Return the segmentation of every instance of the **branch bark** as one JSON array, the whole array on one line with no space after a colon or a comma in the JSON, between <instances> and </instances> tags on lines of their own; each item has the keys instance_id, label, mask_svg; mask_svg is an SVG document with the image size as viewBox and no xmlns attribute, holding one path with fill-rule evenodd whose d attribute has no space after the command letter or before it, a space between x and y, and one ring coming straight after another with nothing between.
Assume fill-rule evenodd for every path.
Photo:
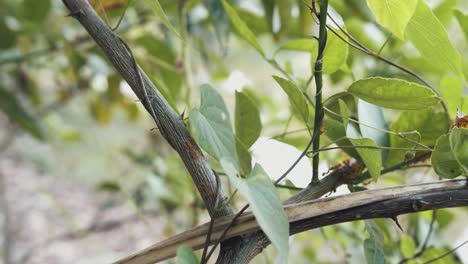
<instances>
[{"instance_id":1,"label":"branch bark","mask_svg":"<svg viewBox=\"0 0 468 264\"><path fill-rule=\"evenodd\" d=\"M64 4L70 11L70 15L78 20L104 52L112 64L127 82L140 100L146 109L151 115L153 108L155 113L154 119L161 133L171 146L177 151L190 174L211 216L214 217L231 215L233 212L229 206L216 210L216 201L224 199L221 191L217 196L215 176L205 157L198 146L190 135L182 119L169 105L143 71L138 67L139 73L135 71L133 65L134 59L123 42L100 18L86 0L63 0ZM142 88L139 77L140 75L144 84ZM150 99L148 103L146 97Z\"/></svg>"},{"instance_id":2,"label":"branch bark","mask_svg":"<svg viewBox=\"0 0 468 264\"><path fill-rule=\"evenodd\" d=\"M290 235L316 228L351 221L375 218L394 218L402 214L445 208L464 206L468 205L468 183L466 179L456 179L436 182L394 187L360 192L292 204L284 207L290 224ZM186 245L198 250L203 247L208 230L209 222L154 245L136 254L115 262L115 264L146 264L158 262L175 256L176 249L181 245ZM229 262L242 263L247 263L270 243L261 231L251 212L247 212L240 216L234 225L227 234L225 239L247 234L254 234L249 238L255 240L255 249L243 245L237 253L236 259ZM232 216L217 219L214 224L212 234L211 234L214 243L226 226L230 223Z\"/></svg>"}]
</instances>

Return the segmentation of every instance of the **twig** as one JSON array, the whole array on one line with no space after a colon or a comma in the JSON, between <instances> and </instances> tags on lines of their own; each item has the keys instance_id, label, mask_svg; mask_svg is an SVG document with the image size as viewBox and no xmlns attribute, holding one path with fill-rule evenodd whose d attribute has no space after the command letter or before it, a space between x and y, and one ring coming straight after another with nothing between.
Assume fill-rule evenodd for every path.
<instances>
[{"instance_id":1,"label":"twig","mask_svg":"<svg viewBox=\"0 0 468 264\"><path fill-rule=\"evenodd\" d=\"M313 151L316 152L320 147L320 130L322 123L324 115L322 100L322 94L323 80L322 76L323 62L324 51L326 46L327 38L327 26L326 24L327 18L328 0L322 0L320 4L320 12L318 15L315 6L315 2L312 3L312 7L319 19L320 24L319 25L318 53L314 66L314 77L316 86L315 103L315 107L314 130L313 135L319 135L314 139L313 146ZM313 170L312 183L318 183L319 181L318 169L319 165L319 153L313 157Z\"/></svg>"}]
</instances>

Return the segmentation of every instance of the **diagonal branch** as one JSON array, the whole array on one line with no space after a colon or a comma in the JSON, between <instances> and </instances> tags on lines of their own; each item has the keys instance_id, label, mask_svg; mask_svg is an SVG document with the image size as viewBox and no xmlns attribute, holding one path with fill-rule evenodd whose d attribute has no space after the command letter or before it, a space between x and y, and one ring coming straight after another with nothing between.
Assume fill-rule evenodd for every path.
<instances>
[{"instance_id":1,"label":"diagonal branch","mask_svg":"<svg viewBox=\"0 0 468 264\"><path fill-rule=\"evenodd\" d=\"M291 204L284 207L290 226L291 235L311 229L344 222L366 219L387 217L394 218L398 215L442 208L468 206L468 190L467 179L456 179L420 184L392 187L374 190L358 192L339 196ZM115 264L140 264L153 263L174 257L177 247L181 245L186 245L198 250L204 246L210 223L206 223L161 242L127 258L115 262ZM248 212L240 216L224 239L256 232L260 229L252 213ZM211 235L214 243L225 228L230 223L233 216L217 219L212 228ZM263 247L269 244L268 239L264 239L260 241ZM240 261L236 262L245 263Z\"/></svg>"},{"instance_id":2,"label":"diagonal branch","mask_svg":"<svg viewBox=\"0 0 468 264\"><path fill-rule=\"evenodd\" d=\"M162 135L168 142L179 154L191 176L211 216L213 217L231 215L233 210L227 206L216 211L216 200L222 200L222 194L216 195L216 183L215 176L202 152L189 133L182 119L169 105L143 71L137 65L135 68L135 62L126 45L100 18L86 0L62 0L70 12L70 16L76 18L100 47L117 70L127 82L148 111L153 117ZM154 109L154 116L152 113Z\"/></svg>"}]
</instances>

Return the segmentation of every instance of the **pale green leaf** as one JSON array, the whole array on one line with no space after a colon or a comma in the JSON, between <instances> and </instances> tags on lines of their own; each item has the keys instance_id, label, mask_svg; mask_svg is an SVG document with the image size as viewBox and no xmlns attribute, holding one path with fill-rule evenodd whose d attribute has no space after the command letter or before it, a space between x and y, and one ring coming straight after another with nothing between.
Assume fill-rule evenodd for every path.
<instances>
[{"instance_id":1,"label":"pale green leaf","mask_svg":"<svg viewBox=\"0 0 468 264\"><path fill-rule=\"evenodd\" d=\"M355 82L348 88L348 92L368 102L382 107L406 110L411 110L427 108L438 103L440 99L432 90L424 86L398 79L393 79L377 77L371 77L373 78L362 79Z\"/></svg>"},{"instance_id":2,"label":"pale green leaf","mask_svg":"<svg viewBox=\"0 0 468 264\"><path fill-rule=\"evenodd\" d=\"M159 1L160 0L146 0L147 3L151 8L160 21L173 33L177 36L180 37L180 35L177 30L173 27L168 18Z\"/></svg>"},{"instance_id":3,"label":"pale green leaf","mask_svg":"<svg viewBox=\"0 0 468 264\"><path fill-rule=\"evenodd\" d=\"M454 127L450 134L443 135L438 139L431 158L432 164L435 171L438 175L444 178L453 178L463 174L467 177L468 173L468 129Z\"/></svg>"},{"instance_id":4,"label":"pale green leaf","mask_svg":"<svg viewBox=\"0 0 468 264\"><path fill-rule=\"evenodd\" d=\"M377 244L374 239L366 239L364 242L364 251L367 263L370 264L384 264L385 262L384 254L383 250L380 245Z\"/></svg>"},{"instance_id":5,"label":"pale green leaf","mask_svg":"<svg viewBox=\"0 0 468 264\"><path fill-rule=\"evenodd\" d=\"M439 88L440 94L446 104L450 114L453 118L456 114L456 110L461 108L462 100L462 93L463 87L462 82L460 79L453 76L446 75L441 79Z\"/></svg>"},{"instance_id":6,"label":"pale green leaf","mask_svg":"<svg viewBox=\"0 0 468 264\"><path fill-rule=\"evenodd\" d=\"M235 96L235 132L237 137L244 144L247 149L251 147L253 143L257 140L261 132L262 127L260 118L260 114L258 109L256 105L249 97L246 93L236 91Z\"/></svg>"},{"instance_id":7,"label":"pale green leaf","mask_svg":"<svg viewBox=\"0 0 468 264\"><path fill-rule=\"evenodd\" d=\"M455 17L457 18L458 22L460 25L463 31L466 38L467 40L468 38L468 15L463 13L459 10L454 10Z\"/></svg>"},{"instance_id":8,"label":"pale green leaf","mask_svg":"<svg viewBox=\"0 0 468 264\"><path fill-rule=\"evenodd\" d=\"M415 13L409 22L406 29L406 36L418 50L427 60L427 62L457 74L460 78L464 78L462 70L461 58L459 53L452 45L445 29L441 23L423 0L419 0Z\"/></svg>"},{"instance_id":9,"label":"pale green leaf","mask_svg":"<svg viewBox=\"0 0 468 264\"><path fill-rule=\"evenodd\" d=\"M368 5L376 17L377 22L384 27L390 30L394 35L403 40L405 31L407 25L414 13L418 2L418 0L367 0Z\"/></svg>"},{"instance_id":10,"label":"pale green leaf","mask_svg":"<svg viewBox=\"0 0 468 264\"><path fill-rule=\"evenodd\" d=\"M179 264L198 264L199 262L192 248L185 246L181 246L179 247L178 247L176 252L177 262Z\"/></svg>"},{"instance_id":11,"label":"pale green leaf","mask_svg":"<svg viewBox=\"0 0 468 264\"><path fill-rule=\"evenodd\" d=\"M382 163L381 149L361 148L356 148L357 153L359 154L362 160L366 166L373 180L376 181L380 175ZM354 139L350 138L350 142L355 146L359 147L360 146L368 146L377 147L376 143L372 140L367 138L358 139Z\"/></svg>"},{"instance_id":12,"label":"pale green leaf","mask_svg":"<svg viewBox=\"0 0 468 264\"><path fill-rule=\"evenodd\" d=\"M298 87L292 82L286 79L276 76L272 76L275 80L287 94L291 105L294 111L300 115L301 120L307 123L309 120L309 111L308 104L305 97Z\"/></svg>"},{"instance_id":13,"label":"pale green leaf","mask_svg":"<svg viewBox=\"0 0 468 264\"><path fill-rule=\"evenodd\" d=\"M222 159L221 164L225 173L228 175L229 179L241 194L245 196L249 203L253 213L259 225L263 231L277 249L282 257L286 258L288 254L289 224L277 192L275 187L269 177L260 165L256 164L253 169L250 176L246 178L239 177L234 165L228 160Z\"/></svg>"},{"instance_id":14,"label":"pale green leaf","mask_svg":"<svg viewBox=\"0 0 468 264\"><path fill-rule=\"evenodd\" d=\"M384 147L388 146L389 142L388 134L382 131L388 130L388 127L386 123L382 108L359 99L358 102L358 116L360 124L359 125L360 130L363 137L371 139L376 142L378 146L382 146Z\"/></svg>"},{"instance_id":15,"label":"pale green leaf","mask_svg":"<svg viewBox=\"0 0 468 264\"><path fill-rule=\"evenodd\" d=\"M309 38L301 38L297 39L294 39L288 40L280 45L278 48L275 53L279 53L278 52L283 50L294 51L311 52L316 51L317 47L317 42L315 39Z\"/></svg>"},{"instance_id":16,"label":"pale green leaf","mask_svg":"<svg viewBox=\"0 0 468 264\"><path fill-rule=\"evenodd\" d=\"M335 72L339 70L346 62L348 55L349 49L348 44L344 42L344 41L334 34L330 32L327 36L327 40L324 52L323 59L323 67L322 72L326 74L330 74ZM311 58L311 69L314 70L314 64L316 60L318 52L318 44L316 41L315 48L312 53ZM347 37L342 34L341 38L347 39Z\"/></svg>"},{"instance_id":17,"label":"pale green leaf","mask_svg":"<svg viewBox=\"0 0 468 264\"><path fill-rule=\"evenodd\" d=\"M402 256L406 258L411 257L413 256L416 250L416 246L414 241L412 237L408 235L404 234L401 236L400 243L400 249Z\"/></svg>"},{"instance_id":18,"label":"pale green leaf","mask_svg":"<svg viewBox=\"0 0 468 264\"><path fill-rule=\"evenodd\" d=\"M265 57L264 51L258 42L255 35L248 27L244 22L239 16L235 9L225 0L222 0L222 3L226 12L230 18L231 22L241 36L252 46L261 54L261 56Z\"/></svg>"},{"instance_id":19,"label":"pale green leaf","mask_svg":"<svg viewBox=\"0 0 468 264\"><path fill-rule=\"evenodd\" d=\"M390 130L397 133L416 131L421 135L421 139L417 134L405 134L406 138L416 141L420 141L421 144L431 147L435 145L435 143L439 136L447 132L448 127L447 123L447 119L444 113L440 112L435 112L431 109L425 109L427 110L413 111L409 111L401 113L397 120L392 123ZM405 151L397 150L390 150L384 165L387 167L404 161L405 157ZM415 147L419 149L422 147L397 136L391 134L390 139L390 146L396 148L410 148Z\"/></svg>"},{"instance_id":20,"label":"pale green leaf","mask_svg":"<svg viewBox=\"0 0 468 264\"><path fill-rule=\"evenodd\" d=\"M453 17L453 11L454 7L456 7L458 0L443 0L438 6L434 8L434 13L439 20L442 24L446 25L450 22Z\"/></svg>"},{"instance_id":21,"label":"pale green leaf","mask_svg":"<svg viewBox=\"0 0 468 264\"><path fill-rule=\"evenodd\" d=\"M228 160L238 167L238 162L234 138L230 121L229 114L222 98L210 85L205 84L201 86L201 105L199 110L194 109L190 112L189 117L191 124L194 128L197 140L201 147L209 154L217 160L224 158Z\"/></svg>"}]
</instances>

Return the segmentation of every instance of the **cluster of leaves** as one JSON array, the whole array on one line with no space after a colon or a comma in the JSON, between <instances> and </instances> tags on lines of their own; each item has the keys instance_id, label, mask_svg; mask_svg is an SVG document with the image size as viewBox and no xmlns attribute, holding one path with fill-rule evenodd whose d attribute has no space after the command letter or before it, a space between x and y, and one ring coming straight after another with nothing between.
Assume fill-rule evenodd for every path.
<instances>
[{"instance_id":1,"label":"cluster of leaves","mask_svg":"<svg viewBox=\"0 0 468 264\"><path fill-rule=\"evenodd\" d=\"M433 9L423 0L367 0L367 6L360 1L330 0L331 17L336 23L330 19L322 72L328 80L323 93L328 96L324 103L326 114L323 126L324 144L336 144L349 156L365 165L364 173L376 181L385 170L432 150L432 165L439 177L450 178L468 174L467 131L464 127L449 129L458 110L468 113L468 97L465 90L468 65L466 50L461 56L446 29L462 30L468 40L468 15L459 9L459 1L446 1ZM212 50L216 45L223 55L228 51L228 36L232 35L246 42L265 63L277 70L273 78L288 99L291 117L288 121L273 117L283 108L277 105L264 115L275 121L267 123L260 120L261 104L268 100L258 100L259 92L246 89L236 92L233 124L222 96L213 86L205 84L200 87L201 105L189 111L189 123L199 144L213 159L213 166L223 170L232 184L249 203L262 229L284 257L288 254L288 225L276 188L263 168L253 161L249 151L266 125L291 123L306 130L298 139L288 135L278 139L302 147L306 144L314 128L314 94L310 88L311 76L300 76L293 61L282 62L285 56L296 54L310 57L310 65L314 65L318 47L318 41L311 35L315 24L309 8L302 0L261 0L258 7L263 16L245 7L245 1L191 0L187 1L149 0L144 2L115 0L92 0L91 4L111 27L117 24L125 13L125 18L117 31L135 50L135 58L174 109L184 108L192 104L192 57L200 65L206 65L212 81L225 78L228 70L222 56ZM77 91L86 91L89 113L100 125L110 124L115 109L123 109L132 122L139 116L136 104L122 92L121 79L103 64L103 55L84 38L64 37L70 33L55 22L58 16L51 1L3 1L0 22L0 62L8 78L0 82L0 110L15 124L39 139L45 139L44 124L37 118L42 109L55 102L63 103L70 98L70 89L56 84L53 92L37 89L50 84L38 77L40 68L46 66L54 72L64 69L52 82L60 84L65 80ZM366 226L370 237L363 242L369 263L382 262L385 242L376 232L370 221ZM29 54L39 51L61 50L70 41L75 48L64 50L65 59L35 60L35 64L26 64ZM176 196L187 193L188 185L167 176L165 183ZM104 75L108 86L104 90L88 89L97 75ZM410 246L414 241L405 236L401 239L402 254L405 258L414 253ZM190 264L197 260L185 247L177 253ZM117 192L121 188L112 182L104 182L100 187ZM148 9L164 27L144 27L154 21L154 16L148 17ZM394 68L378 58L389 56L400 68ZM200 19L197 10L199 6L209 13ZM435 89L421 81L421 76L435 84ZM134 155L128 155L137 162L142 162ZM412 71L399 71L405 66ZM49 134L57 133L48 126ZM140 29L151 28L151 33Z\"/></svg>"}]
</instances>

